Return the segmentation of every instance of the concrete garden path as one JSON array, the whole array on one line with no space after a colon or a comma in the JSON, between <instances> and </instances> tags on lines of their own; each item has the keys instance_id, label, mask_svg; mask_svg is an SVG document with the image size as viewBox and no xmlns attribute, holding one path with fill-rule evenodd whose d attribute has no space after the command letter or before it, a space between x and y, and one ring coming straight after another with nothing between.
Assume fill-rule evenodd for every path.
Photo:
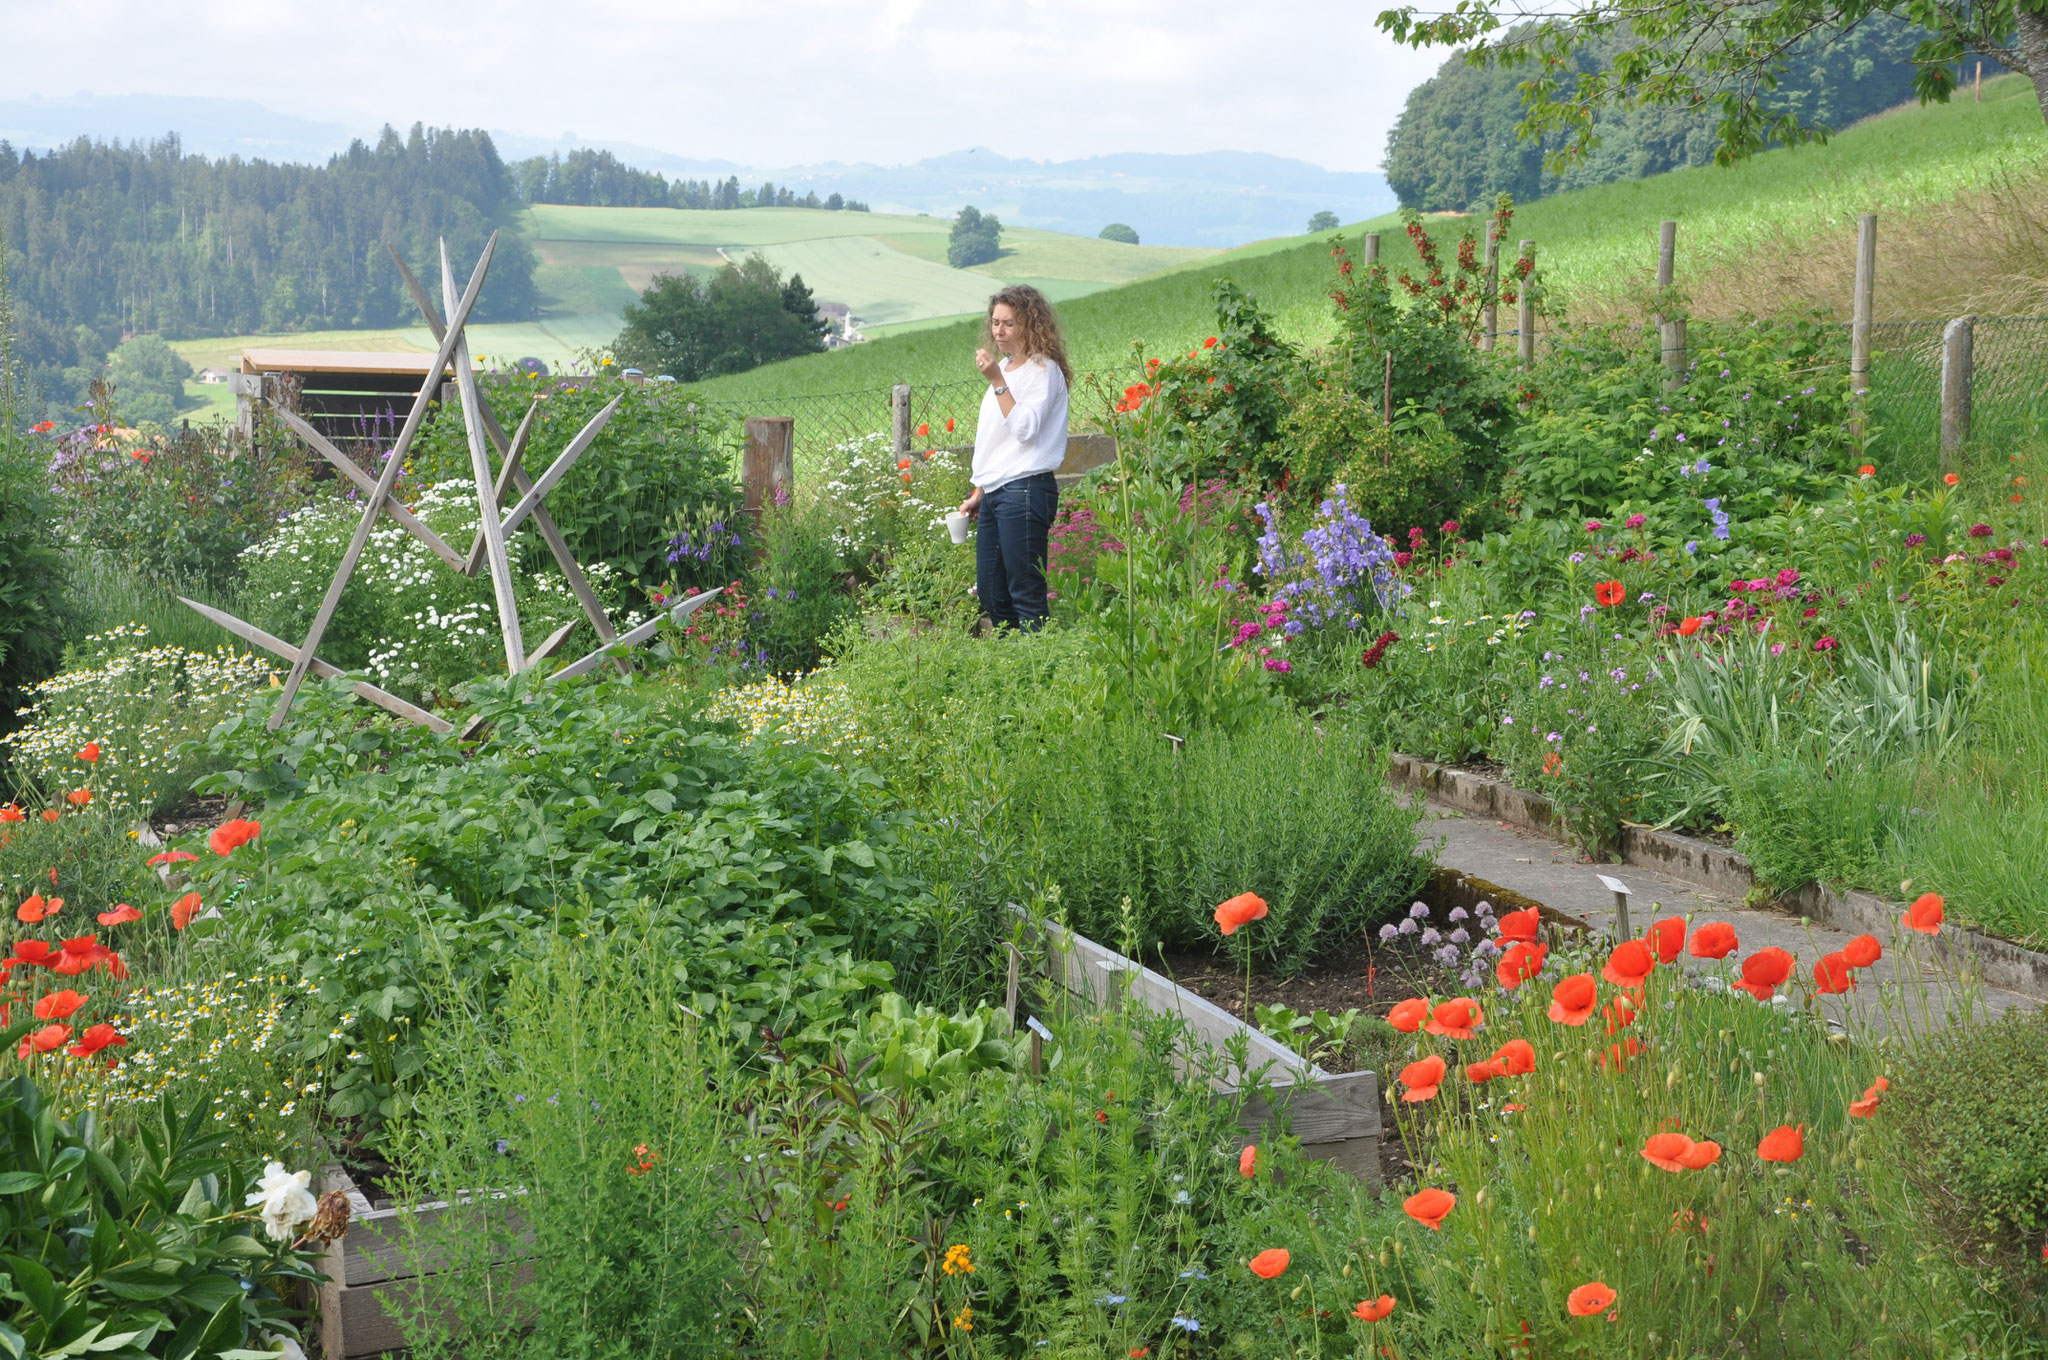
<instances>
[{"instance_id":1,"label":"concrete garden path","mask_svg":"<svg viewBox=\"0 0 2048 1360\"><path fill-rule=\"evenodd\" d=\"M1725 920L1735 927L1741 946L1735 958L1772 944L1789 951L1799 961L1792 978L1810 987L1814 960L1845 945L1852 935L1779 912L1744 907L1739 899L1713 893L1689 881L1642 866L1599 864L1583 859L1575 849L1537 833L1426 800L1418 835L1423 848L1443 840L1438 860L1444 867L1501 886L1586 922L1596 930L1611 929L1615 915L1613 893L1600 881L1603 873L1629 886L1631 926L1639 934L1654 916L1687 915L1697 924L1706 919ZM1877 932L1886 949L1884 959L1861 974L1862 985L1848 996L1822 998L1838 1019L1845 1018L1843 1002L1853 1006L1858 1023L1888 1025L1879 1000L1880 985L1902 982L1902 968L1913 963L1925 984L1925 1003L1937 1023L1960 991L1953 970L1921 952L1903 956L1898 942L1885 932ZM1995 1018L2013 1007L2032 1008L2043 1004L2039 998L1978 984L1972 1012ZM1909 985L1896 991L1910 1006L1918 1029L1923 989ZM1724 965L1680 956L1684 966L1722 971Z\"/></svg>"}]
</instances>

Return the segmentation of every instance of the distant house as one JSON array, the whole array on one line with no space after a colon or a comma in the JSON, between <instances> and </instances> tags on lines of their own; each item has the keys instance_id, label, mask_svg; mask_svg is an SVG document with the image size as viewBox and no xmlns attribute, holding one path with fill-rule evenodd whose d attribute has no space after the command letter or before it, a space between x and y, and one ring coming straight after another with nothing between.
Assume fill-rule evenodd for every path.
<instances>
[{"instance_id":1,"label":"distant house","mask_svg":"<svg viewBox=\"0 0 2048 1360\"><path fill-rule=\"evenodd\" d=\"M201 368L196 377L196 381L203 384L226 384L229 380L229 370L211 367Z\"/></svg>"}]
</instances>

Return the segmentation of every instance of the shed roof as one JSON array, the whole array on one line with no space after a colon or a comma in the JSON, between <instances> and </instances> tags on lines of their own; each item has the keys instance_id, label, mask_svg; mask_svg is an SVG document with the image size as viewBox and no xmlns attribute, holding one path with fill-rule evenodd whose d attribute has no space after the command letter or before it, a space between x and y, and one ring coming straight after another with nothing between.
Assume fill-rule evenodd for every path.
<instances>
[{"instance_id":1,"label":"shed roof","mask_svg":"<svg viewBox=\"0 0 2048 1360\"><path fill-rule=\"evenodd\" d=\"M246 374L269 372L402 375L424 376L434 358L431 354L412 352L383 353L373 352L252 348L243 350L241 371Z\"/></svg>"}]
</instances>

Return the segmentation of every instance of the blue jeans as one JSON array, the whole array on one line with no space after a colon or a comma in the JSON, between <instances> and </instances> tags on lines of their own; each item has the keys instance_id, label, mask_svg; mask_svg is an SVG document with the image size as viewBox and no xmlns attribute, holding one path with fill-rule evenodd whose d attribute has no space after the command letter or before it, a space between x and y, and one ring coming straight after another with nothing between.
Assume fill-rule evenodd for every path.
<instances>
[{"instance_id":1,"label":"blue jeans","mask_svg":"<svg viewBox=\"0 0 2048 1360\"><path fill-rule=\"evenodd\" d=\"M1048 615L1046 573L1049 531L1057 511L1058 489L1054 474L1047 472L1021 477L984 494L978 517L977 558L977 594L984 610L995 625L1036 629Z\"/></svg>"}]
</instances>

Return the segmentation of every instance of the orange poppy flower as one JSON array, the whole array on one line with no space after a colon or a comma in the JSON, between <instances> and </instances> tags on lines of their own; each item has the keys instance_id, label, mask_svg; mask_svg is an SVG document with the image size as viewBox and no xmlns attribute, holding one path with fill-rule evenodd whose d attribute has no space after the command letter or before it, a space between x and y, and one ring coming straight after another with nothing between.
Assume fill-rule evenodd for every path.
<instances>
[{"instance_id":1,"label":"orange poppy flower","mask_svg":"<svg viewBox=\"0 0 2048 1360\"><path fill-rule=\"evenodd\" d=\"M1367 1323L1375 1323L1388 1317L1394 1309L1396 1301L1392 1296L1383 1294L1376 1300L1359 1302L1352 1311L1353 1316Z\"/></svg>"},{"instance_id":2,"label":"orange poppy flower","mask_svg":"<svg viewBox=\"0 0 2048 1360\"><path fill-rule=\"evenodd\" d=\"M1437 1188L1426 1188L1404 1200L1403 1209L1410 1217L1432 1230L1440 1231L1442 1221L1454 1207L1457 1201L1454 1195Z\"/></svg>"},{"instance_id":3,"label":"orange poppy flower","mask_svg":"<svg viewBox=\"0 0 2048 1360\"><path fill-rule=\"evenodd\" d=\"M89 742L76 753L76 759L88 763L94 763L100 758L101 748L97 742Z\"/></svg>"},{"instance_id":4,"label":"orange poppy flower","mask_svg":"<svg viewBox=\"0 0 2048 1360\"><path fill-rule=\"evenodd\" d=\"M920 423L917 427L916 432L916 436L921 439L927 437L929 432L929 423Z\"/></svg>"},{"instance_id":5,"label":"orange poppy flower","mask_svg":"<svg viewBox=\"0 0 2048 1360\"><path fill-rule=\"evenodd\" d=\"M1437 1095L1447 1069L1446 1061L1436 1054L1424 1059L1407 1064L1399 1074L1399 1082L1410 1089L1403 1092L1402 1100L1407 1103L1415 1103L1431 1099Z\"/></svg>"},{"instance_id":6,"label":"orange poppy flower","mask_svg":"<svg viewBox=\"0 0 2048 1360\"><path fill-rule=\"evenodd\" d=\"M1745 958L1742 964L1742 979L1731 985L1748 992L1759 1001L1770 1001L1777 985L1782 984L1790 975L1794 961L1793 956L1782 948L1771 946L1760 950Z\"/></svg>"},{"instance_id":7,"label":"orange poppy flower","mask_svg":"<svg viewBox=\"0 0 2048 1360\"><path fill-rule=\"evenodd\" d=\"M1611 580L1596 584L1594 589L1595 599L1601 607L1611 607L1623 603L1626 598L1626 588L1619 580Z\"/></svg>"},{"instance_id":8,"label":"orange poppy flower","mask_svg":"<svg viewBox=\"0 0 2048 1360\"><path fill-rule=\"evenodd\" d=\"M181 931L187 927L193 917L203 906L200 895L196 892L188 892L178 899L171 908L171 918L174 928Z\"/></svg>"},{"instance_id":9,"label":"orange poppy flower","mask_svg":"<svg viewBox=\"0 0 2048 1360\"><path fill-rule=\"evenodd\" d=\"M43 810L41 814L42 819L48 823L54 823L59 820L60 814L55 808Z\"/></svg>"},{"instance_id":10,"label":"orange poppy flower","mask_svg":"<svg viewBox=\"0 0 2048 1360\"><path fill-rule=\"evenodd\" d=\"M955 422L953 418L948 418L945 422L944 427L945 431L949 433L953 432L955 428Z\"/></svg>"},{"instance_id":11,"label":"orange poppy flower","mask_svg":"<svg viewBox=\"0 0 2048 1360\"><path fill-rule=\"evenodd\" d=\"M183 862L196 862L199 856L186 851L173 849L169 849L147 859L146 863L152 867Z\"/></svg>"},{"instance_id":12,"label":"orange poppy flower","mask_svg":"<svg viewBox=\"0 0 2048 1360\"><path fill-rule=\"evenodd\" d=\"M1858 467L1858 475L1866 477L1874 476L1876 470L1873 465L1867 463Z\"/></svg>"},{"instance_id":13,"label":"orange poppy flower","mask_svg":"<svg viewBox=\"0 0 2048 1360\"><path fill-rule=\"evenodd\" d=\"M1952 472L1944 475L1943 480L1945 484L1952 487L1958 484L1960 479L1958 474Z\"/></svg>"},{"instance_id":14,"label":"orange poppy flower","mask_svg":"<svg viewBox=\"0 0 2048 1360\"><path fill-rule=\"evenodd\" d=\"M1874 1113L1882 1100L1882 1090L1877 1084L1867 1087L1861 1098L1848 1104L1848 1112L1852 1118L1870 1118Z\"/></svg>"},{"instance_id":15,"label":"orange poppy flower","mask_svg":"<svg viewBox=\"0 0 2048 1360\"><path fill-rule=\"evenodd\" d=\"M1534 942L1537 938L1540 916L1539 908L1533 907L1503 914L1499 918L1499 934L1502 939Z\"/></svg>"},{"instance_id":16,"label":"orange poppy flower","mask_svg":"<svg viewBox=\"0 0 2048 1360\"><path fill-rule=\"evenodd\" d=\"M1803 1155L1803 1123L1797 1126L1780 1126L1767 1134L1758 1144L1757 1155L1763 1161L1788 1163L1798 1161Z\"/></svg>"},{"instance_id":17,"label":"orange poppy flower","mask_svg":"<svg viewBox=\"0 0 2048 1360\"><path fill-rule=\"evenodd\" d=\"M1392 1027L1403 1033L1415 1033L1429 1016L1431 1004L1428 998L1412 998L1398 1003L1391 1009L1387 1018Z\"/></svg>"},{"instance_id":18,"label":"orange poppy flower","mask_svg":"<svg viewBox=\"0 0 2048 1360\"><path fill-rule=\"evenodd\" d=\"M84 789L78 789L66 794L67 801L76 807L82 808L90 804L92 800L92 794L90 790Z\"/></svg>"},{"instance_id":19,"label":"orange poppy flower","mask_svg":"<svg viewBox=\"0 0 2048 1360\"><path fill-rule=\"evenodd\" d=\"M72 1035L72 1027L62 1024L53 1024L35 1031L21 1041L17 1053L18 1059L26 1060L30 1053L47 1054L60 1048Z\"/></svg>"},{"instance_id":20,"label":"orange poppy flower","mask_svg":"<svg viewBox=\"0 0 2048 1360\"><path fill-rule=\"evenodd\" d=\"M1872 966L1882 957L1882 945L1874 935L1864 934L1850 940L1841 952L1851 967L1864 968Z\"/></svg>"},{"instance_id":21,"label":"orange poppy flower","mask_svg":"<svg viewBox=\"0 0 2048 1360\"><path fill-rule=\"evenodd\" d=\"M1248 1179L1253 1177L1256 1171L1257 1149L1256 1145L1249 1145L1241 1150L1239 1161L1239 1169L1241 1176Z\"/></svg>"},{"instance_id":22,"label":"orange poppy flower","mask_svg":"<svg viewBox=\"0 0 2048 1360\"><path fill-rule=\"evenodd\" d=\"M72 1056L89 1057L110 1046L124 1046L126 1041L111 1024L101 1023L87 1028L79 1037L79 1042L67 1050Z\"/></svg>"},{"instance_id":23,"label":"orange poppy flower","mask_svg":"<svg viewBox=\"0 0 2048 1360\"><path fill-rule=\"evenodd\" d=\"M1505 1073L1498 1063L1488 1060L1469 1063L1465 1069L1467 1080L1476 1084L1481 1084Z\"/></svg>"},{"instance_id":24,"label":"orange poppy flower","mask_svg":"<svg viewBox=\"0 0 2048 1360\"><path fill-rule=\"evenodd\" d=\"M1543 774L1550 776L1555 776L1561 771L1564 762L1560 752L1552 751L1545 755L1542 765Z\"/></svg>"},{"instance_id":25,"label":"orange poppy flower","mask_svg":"<svg viewBox=\"0 0 2048 1360\"><path fill-rule=\"evenodd\" d=\"M17 907L16 915L23 923L33 924L39 923L48 913L46 899L40 894L33 893Z\"/></svg>"},{"instance_id":26,"label":"orange poppy flower","mask_svg":"<svg viewBox=\"0 0 2048 1360\"><path fill-rule=\"evenodd\" d=\"M51 954L56 953L47 942L39 940L25 940L14 943L13 950L16 960L34 966L43 966L51 961Z\"/></svg>"},{"instance_id":27,"label":"orange poppy flower","mask_svg":"<svg viewBox=\"0 0 2048 1360\"><path fill-rule=\"evenodd\" d=\"M9 803L0 806L0 823L16 823L25 821L25 816L15 804Z\"/></svg>"},{"instance_id":28,"label":"orange poppy flower","mask_svg":"<svg viewBox=\"0 0 2048 1360\"><path fill-rule=\"evenodd\" d=\"M1516 940L1508 945L1495 966L1498 983L1506 990L1513 990L1524 981L1539 975L1547 956L1547 946Z\"/></svg>"},{"instance_id":29,"label":"orange poppy flower","mask_svg":"<svg viewBox=\"0 0 2048 1360\"><path fill-rule=\"evenodd\" d=\"M1915 931L1929 936L1939 934L1944 918L1944 899L1938 894L1930 892L1922 895L1915 900L1902 918L1902 924Z\"/></svg>"},{"instance_id":30,"label":"orange poppy flower","mask_svg":"<svg viewBox=\"0 0 2048 1360\"><path fill-rule=\"evenodd\" d=\"M100 924L108 926L117 925L142 918L144 913L127 903L120 903L111 911L97 914L96 918Z\"/></svg>"},{"instance_id":31,"label":"orange poppy flower","mask_svg":"<svg viewBox=\"0 0 2048 1360\"><path fill-rule=\"evenodd\" d=\"M1255 894L1247 892L1239 894L1221 904L1215 909L1214 916L1222 935L1227 937L1235 933L1237 929L1251 921L1265 918L1269 912L1266 902Z\"/></svg>"},{"instance_id":32,"label":"orange poppy flower","mask_svg":"<svg viewBox=\"0 0 2048 1360\"><path fill-rule=\"evenodd\" d=\"M1508 1041L1497 1050L1492 1059L1500 1068L1503 1075L1520 1075L1532 1073L1535 1067L1535 1055L1533 1046L1528 1040L1519 1038Z\"/></svg>"},{"instance_id":33,"label":"orange poppy flower","mask_svg":"<svg viewBox=\"0 0 2048 1360\"><path fill-rule=\"evenodd\" d=\"M256 838L261 832L260 822L232 818L217 827L208 835L208 845L216 854L225 857L234 850Z\"/></svg>"},{"instance_id":34,"label":"orange poppy flower","mask_svg":"<svg viewBox=\"0 0 2048 1360\"><path fill-rule=\"evenodd\" d=\"M1425 1028L1430 1034L1462 1040L1472 1038L1476 1026L1484 1022L1482 1009L1469 998L1455 998L1435 1007Z\"/></svg>"},{"instance_id":35,"label":"orange poppy flower","mask_svg":"<svg viewBox=\"0 0 2048 1360\"><path fill-rule=\"evenodd\" d=\"M1553 998L1548 1011L1549 1017L1556 1022L1573 1026L1583 1025L1592 1013L1597 997L1597 987L1591 973L1580 973L1563 978L1553 989Z\"/></svg>"},{"instance_id":36,"label":"orange poppy flower","mask_svg":"<svg viewBox=\"0 0 2048 1360\"><path fill-rule=\"evenodd\" d=\"M1679 1159L1687 1169L1701 1169L1718 1161L1722 1150L1719 1144L1711 1140L1695 1140L1691 1151Z\"/></svg>"},{"instance_id":37,"label":"orange poppy flower","mask_svg":"<svg viewBox=\"0 0 2048 1360\"><path fill-rule=\"evenodd\" d=\"M1645 933L1644 940L1655 953L1659 963L1667 965L1674 963L1683 950L1687 936L1685 920L1680 917L1666 917L1653 922Z\"/></svg>"},{"instance_id":38,"label":"orange poppy flower","mask_svg":"<svg viewBox=\"0 0 2048 1360\"><path fill-rule=\"evenodd\" d=\"M88 1003L89 998L71 989L65 989L45 995L36 1002L34 1008L35 1018L43 1020L65 1020Z\"/></svg>"},{"instance_id":39,"label":"orange poppy flower","mask_svg":"<svg viewBox=\"0 0 2048 1360\"><path fill-rule=\"evenodd\" d=\"M1593 1281L1573 1289L1568 1296L1567 1305L1570 1314L1577 1317L1595 1316L1604 1313L1614 1306L1618 1297L1614 1290L1599 1281Z\"/></svg>"},{"instance_id":40,"label":"orange poppy flower","mask_svg":"<svg viewBox=\"0 0 2048 1360\"><path fill-rule=\"evenodd\" d=\"M1261 1278L1270 1280L1278 1277L1288 1268L1290 1261L1290 1254L1285 1248L1273 1248L1262 1251L1253 1257L1249 1263L1250 1270Z\"/></svg>"},{"instance_id":41,"label":"orange poppy flower","mask_svg":"<svg viewBox=\"0 0 2048 1360\"><path fill-rule=\"evenodd\" d=\"M1641 1044L1632 1036L1622 1042L1610 1045L1605 1053L1601 1054L1599 1061L1603 1070L1612 1067L1618 1071L1623 1070L1628 1059L1638 1056L1643 1050Z\"/></svg>"},{"instance_id":42,"label":"orange poppy flower","mask_svg":"<svg viewBox=\"0 0 2048 1360\"><path fill-rule=\"evenodd\" d=\"M1823 956L1814 964L1814 977L1816 989L1820 994L1836 994L1845 993L1855 986L1851 965L1844 952L1835 952Z\"/></svg>"},{"instance_id":43,"label":"orange poppy flower","mask_svg":"<svg viewBox=\"0 0 2048 1360\"><path fill-rule=\"evenodd\" d=\"M1601 972L1601 976L1614 985L1632 989L1642 988L1656 965L1656 957L1649 947L1638 939L1629 939L1615 946Z\"/></svg>"},{"instance_id":44,"label":"orange poppy flower","mask_svg":"<svg viewBox=\"0 0 2048 1360\"><path fill-rule=\"evenodd\" d=\"M1610 1035L1614 1035L1621 1029L1633 1023L1640 1015L1638 1004L1625 994L1615 998L1601 1008L1606 1021L1605 1032Z\"/></svg>"},{"instance_id":45,"label":"orange poppy flower","mask_svg":"<svg viewBox=\"0 0 2048 1360\"><path fill-rule=\"evenodd\" d=\"M1678 635L1688 638L1696 634L1703 625L1703 620L1697 616L1689 616L1682 621L1678 627Z\"/></svg>"},{"instance_id":46,"label":"orange poppy flower","mask_svg":"<svg viewBox=\"0 0 2048 1360\"><path fill-rule=\"evenodd\" d=\"M1689 952L1693 957L1718 960L1734 952L1740 946L1732 924L1721 922L1708 922L1694 930L1689 945Z\"/></svg>"},{"instance_id":47,"label":"orange poppy flower","mask_svg":"<svg viewBox=\"0 0 2048 1360\"><path fill-rule=\"evenodd\" d=\"M1667 1132L1651 1135L1639 1154L1653 1165L1670 1172L1677 1172L1688 1168L1684 1158L1692 1152L1695 1145L1693 1140L1683 1134Z\"/></svg>"}]
</instances>

